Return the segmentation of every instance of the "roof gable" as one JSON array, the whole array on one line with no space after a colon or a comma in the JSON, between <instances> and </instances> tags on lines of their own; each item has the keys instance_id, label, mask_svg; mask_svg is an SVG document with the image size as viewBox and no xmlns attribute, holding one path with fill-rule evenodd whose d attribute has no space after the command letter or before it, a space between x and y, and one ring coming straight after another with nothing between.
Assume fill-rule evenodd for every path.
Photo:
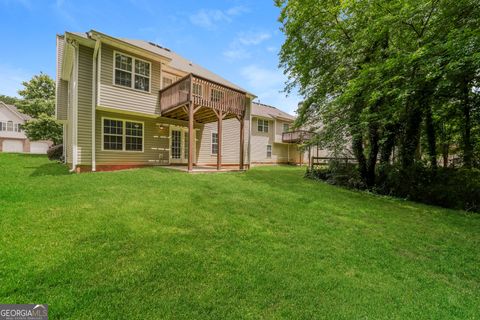
<instances>
[{"instance_id":1,"label":"roof gable","mask_svg":"<svg viewBox=\"0 0 480 320\"><path fill-rule=\"evenodd\" d=\"M22 122L26 121L31 119L31 117L27 115L22 113L13 105L9 105L4 103L5 102L0 101L0 108L1 108L10 115L11 115L12 120L17 119L17 123L19 119Z\"/></svg>"},{"instance_id":2,"label":"roof gable","mask_svg":"<svg viewBox=\"0 0 480 320\"><path fill-rule=\"evenodd\" d=\"M288 121L294 121L295 117L283 111L282 111L275 107L255 102L253 102L252 105L252 115L255 116L272 119L276 119Z\"/></svg>"}]
</instances>

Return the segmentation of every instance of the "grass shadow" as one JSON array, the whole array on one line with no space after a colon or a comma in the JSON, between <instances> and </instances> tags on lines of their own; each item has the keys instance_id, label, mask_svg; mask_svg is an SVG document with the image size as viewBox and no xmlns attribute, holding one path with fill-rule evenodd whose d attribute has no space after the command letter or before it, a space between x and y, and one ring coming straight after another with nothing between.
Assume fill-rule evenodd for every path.
<instances>
[{"instance_id":1,"label":"grass shadow","mask_svg":"<svg viewBox=\"0 0 480 320\"><path fill-rule=\"evenodd\" d=\"M23 167L26 169L34 169L34 170L30 175L31 177L44 176L52 176L69 175L69 171L67 167L67 166L61 164L56 162L50 162L52 163L47 163L39 166Z\"/></svg>"}]
</instances>

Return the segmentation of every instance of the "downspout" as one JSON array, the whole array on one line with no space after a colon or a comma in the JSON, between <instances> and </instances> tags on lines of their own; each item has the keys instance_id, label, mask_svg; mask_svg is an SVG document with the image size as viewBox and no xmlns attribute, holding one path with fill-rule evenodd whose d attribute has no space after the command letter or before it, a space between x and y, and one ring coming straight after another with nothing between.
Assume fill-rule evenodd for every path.
<instances>
[{"instance_id":1,"label":"downspout","mask_svg":"<svg viewBox=\"0 0 480 320\"><path fill-rule=\"evenodd\" d=\"M69 172L75 172L78 164L78 149L77 145L78 141L78 131L77 133L78 127L78 70L79 48L77 41L72 41L71 45L75 48L75 57L73 77L73 92L74 98L73 96L72 114L73 118L72 125L72 141L73 147L72 145L73 150L72 151L73 155L72 164L72 168Z\"/></svg>"},{"instance_id":2,"label":"downspout","mask_svg":"<svg viewBox=\"0 0 480 320\"><path fill-rule=\"evenodd\" d=\"M97 59L101 43L100 38L97 38L95 44L93 56L92 79L92 108L91 113L92 111L91 118L91 143L92 147L91 154L91 168L92 172L96 172L96 138L95 131L96 120L97 92L97 81L96 77L98 77L97 68Z\"/></svg>"},{"instance_id":3,"label":"downspout","mask_svg":"<svg viewBox=\"0 0 480 320\"><path fill-rule=\"evenodd\" d=\"M252 125L252 99L250 99L249 114L249 124L248 147L248 166L250 170L251 168L251 147Z\"/></svg>"}]
</instances>

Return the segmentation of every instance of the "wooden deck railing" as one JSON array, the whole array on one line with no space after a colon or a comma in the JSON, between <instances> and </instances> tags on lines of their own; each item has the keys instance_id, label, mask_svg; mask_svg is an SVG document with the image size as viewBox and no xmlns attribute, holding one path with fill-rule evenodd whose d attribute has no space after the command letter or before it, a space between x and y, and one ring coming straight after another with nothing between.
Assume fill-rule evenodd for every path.
<instances>
[{"instance_id":1,"label":"wooden deck railing","mask_svg":"<svg viewBox=\"0 0 480 320\"><path fill-rule=\"evenodd\" d=\"M287 143L298 143L310 140L312 138L313 134L314 133L304 130L296 130L298 131L287 132L283 132L282 135L282 142Z\"/></svg>"},{"instance_id":2,"label":"wooden deck railing","mask_svg":"<svg viewBox=\"0 0 480 320\"><path fill-rule=\"evenodd\" d=\"M191 101L196 105L207 107L220 111L240 116L244 116L246 105L246 93L235 90L204 78L193 75L188 75L160 91L160 109L162 113L176 108ZM192 80L193 84L190 83Z\"/></svg>"}]
</instances>

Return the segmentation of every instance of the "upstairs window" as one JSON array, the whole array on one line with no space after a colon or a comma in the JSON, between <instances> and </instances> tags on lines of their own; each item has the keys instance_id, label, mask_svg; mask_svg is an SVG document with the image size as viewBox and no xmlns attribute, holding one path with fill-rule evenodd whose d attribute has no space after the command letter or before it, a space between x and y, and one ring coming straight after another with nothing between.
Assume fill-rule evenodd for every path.
<instances>
[{"instance_id":1,"label":"upstairs window","mask_svg":"<svg viewBox=\"0 0 480 320\"><path fill-rule=\"evenodd\" d=\"M0 122L0 131L6 131L6 123L4 122Z\"/></svg>"},{"instance_id":2,"label":"upstairs window","mask_svg":"<svg viewBox=\"0 0 480 320\"><path fill-rule=\"evenodd\" d=\"M257 128L259 132L263 132L268 133L269 129L269 124L268 120L260 119L258 119L258 126Z\"/></svg>"},{"instance_id":3,"label":"upstairs window","mask_svg":"<svg viewBox=\"0 0 480 320\"><path fill-rule=\"evenodd\" d=\"M223 100L224 94L224 92L216 89L211 89L211 95L210 100L213 102L221 102L219 101Z\"/></svg>"},{"instance_id":4,"label":"upstairs window","mask_svg":"<svg viewBox=\"0 0 480 320\"><path fill-rule=\"evenodd\" d=\"M123 54L119 53L115 53L115 70L114 81L116 85L127 87L142 91L149 92L150 90L150 71L151 65L149 62L142 60Z\"/></svg>"},{"instance_id":5,"label":"upstairs window","mask_svg":"<svg viewBox=\"0 0 480 320\"><path fill-rule=\"evenodd\" d=\"M283 126L283 132L288 132L289 130L289 124L288 123L284 123Z\"/></svg>"},{"instance_id":6,"label":"upstairs window","mask_svg":"<svg viewBox=\"0 0 480 320\"><path fill-rule=\"evenodd\" d=\"M173 83L173 79L172 79L168 77L163 77L162 80L162 88L165 88Z\"/></svg>"},{"instance_id":7,"label":"upstairs window","mask_svg":"<svg viewBox=\"0 0 480 320\"><path fill-rule=\"evenodd\" d=\"M14 131L17 132L21 132L22 130L22 125L20 124L15 124L14 127Z\"/></svg>"},{"instance_id":8,"label":"upstairs window","mask_svg":"<svg viewBox=\"0 0 480 320\"><path fill-rule=\"evenodd\" d=\"M7 124L7 131L13 131L13 121L8 121Z\"/></svg>"}]
</instances>

